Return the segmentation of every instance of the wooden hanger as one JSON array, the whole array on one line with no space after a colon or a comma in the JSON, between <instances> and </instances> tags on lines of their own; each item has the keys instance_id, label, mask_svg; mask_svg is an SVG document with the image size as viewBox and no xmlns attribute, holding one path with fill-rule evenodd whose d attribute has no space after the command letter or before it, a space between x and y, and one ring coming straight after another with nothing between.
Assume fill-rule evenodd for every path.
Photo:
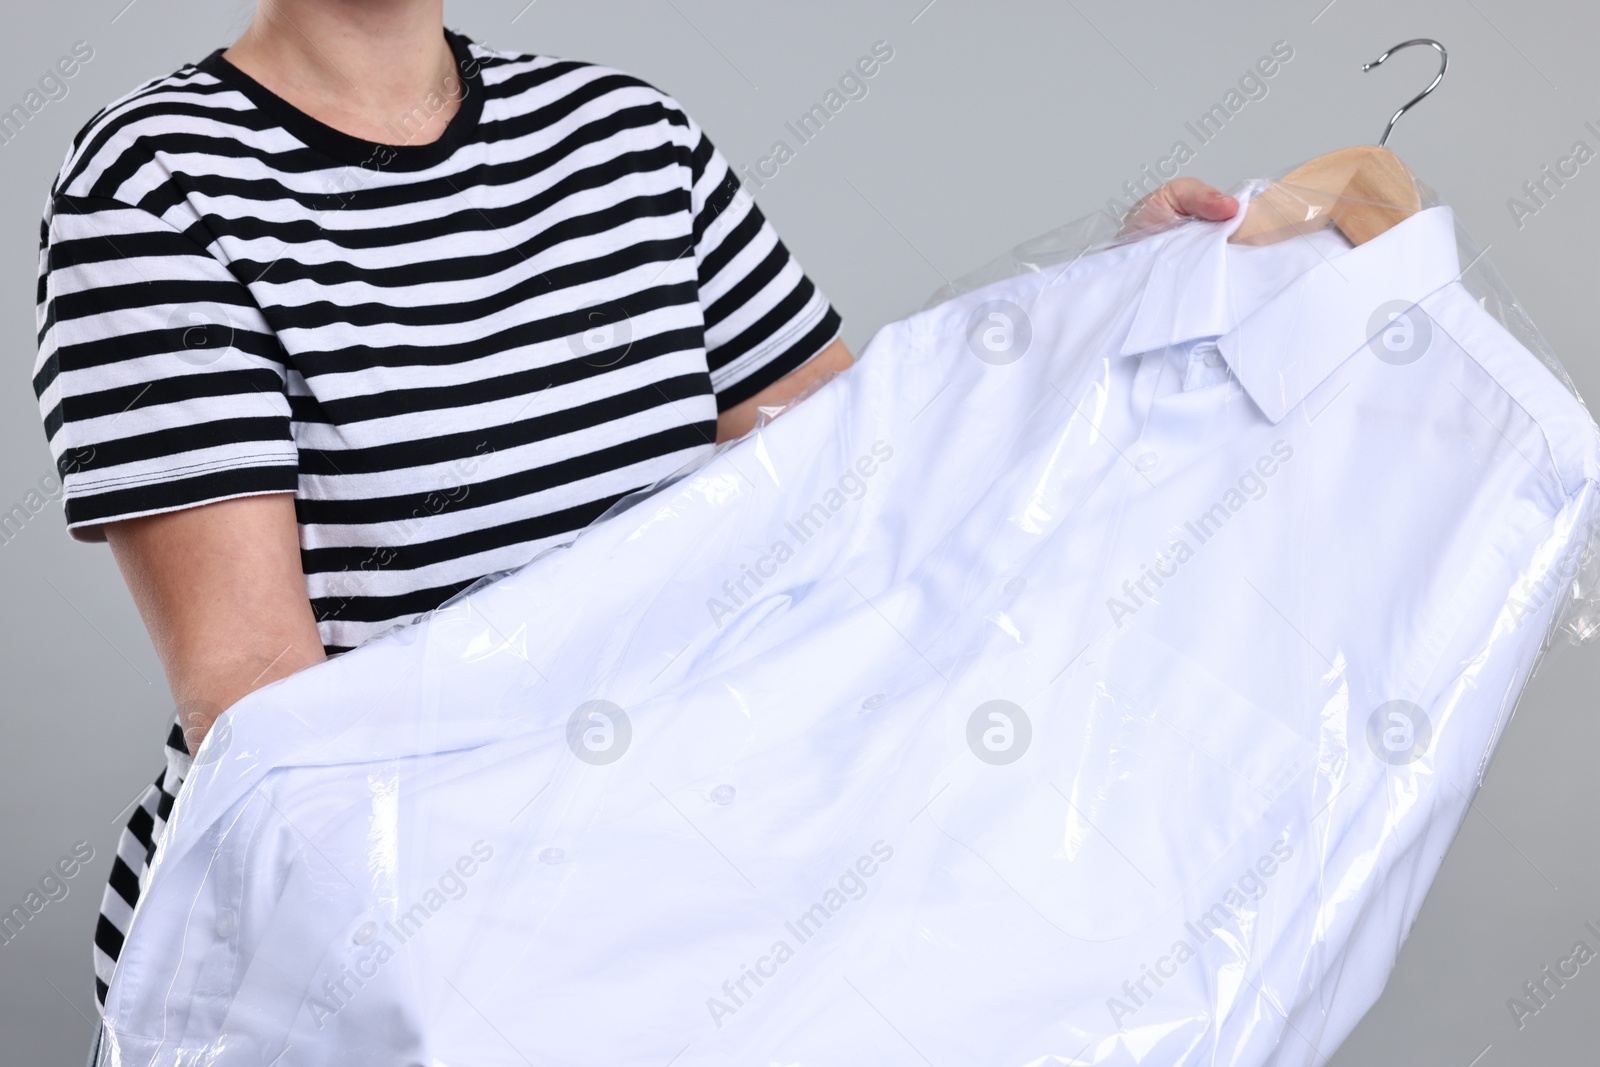
<instances>
[{"instance_id":1,"label":"wooden hanger","mask_svg":"<svg viewBox=\"0 0 1600 1067\"><path fill-rule=\"evenodd\" d=\"M1354 246L1363 244L1420 210L1420 194L1412 174L1399 157L1385 148L1370 145L1345 148L1319 156L1295 169L1251 201L1244 220L1228 240L1241 244L1268 244L1333 224Z\"/></svg>"},{"instance_id":2,"label":"wooden hanger","mask_svg":"<svg viewBox=\"0 0 1600 1067\"><path fill-rule=\"evenodd\" d=\"M1394 113L1377 145L1355 146L1319 156L1295 169L1251 201L1244 220L1229 239L1232 243L1261 245L1333 225L1353 244L1360 246L1420 210L1421 198L1414 176L1398 156L1383 147L1400 116L1434 90L1441 83L1449 60L1443 45L1431 39L1413 39L1398 44L1362 68L1364 72L1377 67L1397 51L1417 44L1436 48L1442 60L1434 81Z\"/></svg>"}]
</instances>

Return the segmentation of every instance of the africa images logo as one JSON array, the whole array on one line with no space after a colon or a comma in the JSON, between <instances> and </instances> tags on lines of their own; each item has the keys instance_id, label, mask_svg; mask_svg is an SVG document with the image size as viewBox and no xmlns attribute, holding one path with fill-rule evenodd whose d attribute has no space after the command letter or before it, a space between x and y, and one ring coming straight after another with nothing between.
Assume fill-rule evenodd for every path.
<instances>
[{"instance_id":1,"label":"africa images logo","mask_svg":"<svg viewBox=\"0 0 1600 1067\"><path fill-rule=\"evenodd\" d=\"M612 701L599 699L586 702L574 710L567 723L567 740L569 748L580 761L595 766L604 766L616 762L627 752L632 740L631 722L624 709Z\"/></svg>"},{"instance_id":2,"label":"africa images logo","mask_svg":"<svg viewBox=\"0 0 1600 1067\"><path fill-rule=\"evenodd\" d=\"M1016 762L1027 752L1032 740L1031 721L1022 707L1010 701L998 699L988 701L978 706L969 717L966 730L967 746L978 759L993 766L1004 766Z\"/></svg>"},{"instance_id":3,"label":"africa images logo","mask_svg":"<svg viewBox=\"0 0 1600 1067\"><path fill-rule=\"evenodd\" d=\"M714 624L720 629L745 607L759 598L759 591L796 555L799 548L821 533L831 518L844 510L847 504L859 501L867 495L870 481L894 455L894 450L887 442L880 439L872 442L869 452L858 457L812 504L783 526L784 536L775 538L766 551L749 564L741 563L739 577L725 580L722 588L726 601L715 596L707 598L706 607Z\"/></svg>"},{"instance_id":4,"label":"africa images logo","mask_svg":"<svg viewBox=\"0 0 1600 1067\"><path fill-rule=\"evenodd\" d=\"M982 361L992 366L1005 366L1020 360L1031 347L1033 336L1031 319L1023 308L1010 300L997 299L984 302L974 309L969 316L966 328L966 339L970 351Z\"/></svg>"},{"instance_id":5,"label":"africa images logo","mask_svg":"<svg viewBox=\"0 0 1600 1067\"><path fill-rule=\"evenodd\" d=\"M1387 301L1375 309L1367 324L1368 348L1380 361L1393 366L1405 366L1417 362L1430 350L1435 330L1432 320L1415 302L1402 299Z\"/></svg>"},{"instance_id":6,"label":"africa images logo","mask_svg":"<svg viewBox=\"0 0 1600 1067\"><path fill-rule=\"evenodd\" d=\"M1366 733L1369 747L1380 760L1393 766L1404 766L1415 762L1428 753L1432 741L1433 730L1430 718L1421 706L1408 700L1398 699L1385 702L1376 708L1368 718Z\"/></svg>"}]
</instances>

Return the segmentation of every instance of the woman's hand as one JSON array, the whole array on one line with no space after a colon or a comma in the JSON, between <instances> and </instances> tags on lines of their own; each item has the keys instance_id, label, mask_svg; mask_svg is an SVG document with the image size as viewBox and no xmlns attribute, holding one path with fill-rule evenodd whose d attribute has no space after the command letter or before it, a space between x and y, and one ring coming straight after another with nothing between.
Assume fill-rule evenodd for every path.
<instances>
[{"instance_id":1,"label":"woman's hand","mask_svg":"<svg viewBox=\"0 0 1600 1067\"><path fill-rule=\"evenodd\" d=\"M1180 177L1166 184L1137 203L1125 218L1122 233L1126 235L1166 225L1185 218L1220 221L1232 218L1239 210L1238 200L1194 178Z\"/></svg>"}]
</instances>

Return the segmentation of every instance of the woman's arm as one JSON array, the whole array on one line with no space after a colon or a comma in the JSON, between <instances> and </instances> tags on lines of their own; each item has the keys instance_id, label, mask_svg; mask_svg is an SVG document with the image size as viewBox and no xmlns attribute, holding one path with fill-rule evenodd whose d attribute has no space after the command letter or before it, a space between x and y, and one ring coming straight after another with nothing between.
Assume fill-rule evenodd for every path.
<instances>
[{"instance_id":1,"label":"woman's arm","mask_svg":"<svg viewBox=\"0 0 1600 1067\"><path fill-rule=\"evenodd\" d=\"M112 523L105 527L105 534L162 662L191 754L196 751L216 716L251 691L325 659L301 568L293 496L282 493L238 498L173 512Z\"/></svg>"},{"instance_id":2,"label":"woman's arm","mask_svg":"<svg viewBox=\"0 0 1600 1067\"><path fill-rule=\"evenodd\" d=\"M801 393L826 373L845 370L855 362L842 340L836 339L813 359L752 397L720 414L718 418L717 442L721 443L744 435L755 425L759 408L782 405Z\"/></svg>"}]
</instances>

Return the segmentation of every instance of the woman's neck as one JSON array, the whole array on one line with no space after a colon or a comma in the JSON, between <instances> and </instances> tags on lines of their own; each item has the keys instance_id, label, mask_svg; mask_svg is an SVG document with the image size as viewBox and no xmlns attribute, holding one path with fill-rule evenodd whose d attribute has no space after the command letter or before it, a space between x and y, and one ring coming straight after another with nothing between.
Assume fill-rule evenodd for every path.
<instances>
[{"instance_id":1,"label":"woman's neck","mask_svg":"<svg viewBox=\"0 0 1600 1067\"><path fill-rule=\"evenodd\" d=\"M242 37L223 54L225 59L302 112L346 134L383 144L426 144L438 139L458 110L465 86L442 29L442 0L260 0L254 18Z\"/></svg>"}]
</instances>

